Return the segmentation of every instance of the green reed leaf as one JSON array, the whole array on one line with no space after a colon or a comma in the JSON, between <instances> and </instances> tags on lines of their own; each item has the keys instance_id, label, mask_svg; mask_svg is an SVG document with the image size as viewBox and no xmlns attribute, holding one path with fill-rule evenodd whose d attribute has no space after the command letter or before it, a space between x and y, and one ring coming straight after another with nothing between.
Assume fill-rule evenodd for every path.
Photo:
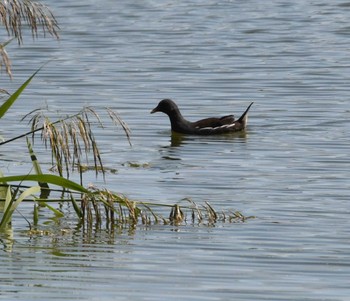
<instances>
[{"instance_id":1,"label":"green reed leaf","mask_svg":"<svg viewBox=\"0 0 350 301\"><path fill-rule=\"evenodd\" d=\"M31 174L29 175L18 175L14 176L0 177L0 183L9 182L22 182L31 181L40 182L44 182L65 188L71 190L83 193L88 193L89 191L87 189L80 185L74 182L59 176L54 175L50 174L45 174L37 175Z\"/></svg>"},{"instance_id":2,"label":"green reed leaf","mask_svg":"<svg viewBox=\"0 0 350 301\"><path fill-rule=\"evenodd\" d=\"M83 214L81 209L78 205L74 197L72 195L71 197L71 201L74 209L77 215L80 219L83 218Z\"/></svg>"},{"instance_id":3,"label":"green reed leaf","mask_svg":"<svg viewBox=\"0 0 350 301\"><path fill-rule=\"evenodd\" d=\"M57 209L55 209L55 208L51 206L46 203L42 204L54 213L56 217L63 217L64 215L62 212Z\"/></svg>"},{"instance_id":4,"label":"green reed leaf","mask_svg":"<svg viewBox=\"0 0 350 301\"><path fill-rule=\"evenodd\" d=\"M33 222L35 226L36 225L38 224L39 216L38 206L36 203L34 206L33 218Z\"/></svg>"},{"instance_id":5,"label":"green reed leaf","mask_svg":"<svg viewBox=\"0 0 350 301\"><path fill-rule=\"evenodd\" d=\"M1 119L10 108L20 95L25 89L38 72L44 67L42 65L37 71L33 73L33 75L28 78L20 87L0 106L0 117Z\"/></svg>"},{"instance_id":6,"label":"green reed leaf","mask_svg":"<svg viewBox=\"0 0 350 301\"><path fill-rule=\"evenodd\" d=\"M39 186L34 186L27 189L21 193L17 200L10 202L5 211L0 223L0 230L5 228L7 224L11 221L12 215L22 201L29 196L37 193L41 191Z\"/></svg>"}]
</instances>

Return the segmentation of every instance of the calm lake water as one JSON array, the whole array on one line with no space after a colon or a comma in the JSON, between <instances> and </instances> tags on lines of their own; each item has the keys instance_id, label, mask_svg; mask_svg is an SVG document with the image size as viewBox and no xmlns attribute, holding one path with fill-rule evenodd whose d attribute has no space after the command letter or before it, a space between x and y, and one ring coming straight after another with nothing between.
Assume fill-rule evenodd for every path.
<instances>
[{"instance_id":1,"label":"calm lake water","mask_svg":"<svg viewBox=\"0 0 350 301\"><path fill-rule=\"evenodd\" d=\"M214 226L200 225L163 226L159 225L122 230L93 229L90 233L79 228L71 208L65 208L66 218L57 220L43 209L40 227L49 231L47 235L28 236L28 225L19 213L15 214L11 231L1 235L0 300L137 300L349 300L350 288L349 188L350 68L350 2L342 1L159 1L68 1L44 1L51 7L61 26L61 39L58 43L50 38L31 41L29 33L20 49L14 41L8 49L13 62L14 79L11 83L3 72L0 87L12 91L45 62L52 60L35 78L21 98L0 123L0 135L9 138L24 132L28 125L18 120L30 111L47 105L52 112L74 113L86 106L94 106L108 127L96 130L105 166L118 171L107 174L106 181L89 173L85 173L85 182L123 193L132 199L171 205L189 197L200 205L207 201L218 211L238 210L245 215L257 217L242 223L218 223ZM253 100L246 135L215 137L185 137L176 141L172 140L168 118L162 114L149 115L150 110L163 98L173 98L189 120L232 113L238 117ZM6 176L31 172L31 165L24 139L14 144L1 146L0 169ZM103 113L105 107L116 109L132 130L132 148L128 144L121 129L115 130ZM38 139L34 147L45 173L49 171L51 158ZM19 208L22 215L32 218L32 204ZM134 162L143 166L134 168L128 162Z\"/></svg>"}]
</instances>

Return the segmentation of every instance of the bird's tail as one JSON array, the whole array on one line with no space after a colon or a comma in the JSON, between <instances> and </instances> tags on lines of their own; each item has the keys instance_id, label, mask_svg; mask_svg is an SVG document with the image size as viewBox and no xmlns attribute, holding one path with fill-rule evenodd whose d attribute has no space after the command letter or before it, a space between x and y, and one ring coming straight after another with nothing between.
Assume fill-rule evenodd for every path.
<instances>
[{"instance_id":1,"label":"bird's tail","mask_svg":"<svg viewBox=\"0 0 350 301\"><path fill-rule=\"evenodd\" d=\"M242 124L242 125L243 130L246 126L248 119L248 114L247 114L250 108L253 104L255 102L252 102L247 108L245 111L237 121L238 122Z\"/></svg>"}]
</instances>

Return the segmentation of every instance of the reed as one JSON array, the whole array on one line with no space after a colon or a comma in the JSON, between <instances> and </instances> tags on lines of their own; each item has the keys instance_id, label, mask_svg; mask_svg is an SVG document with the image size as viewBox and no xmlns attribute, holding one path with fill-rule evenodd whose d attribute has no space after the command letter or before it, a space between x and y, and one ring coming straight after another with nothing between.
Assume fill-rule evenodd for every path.
<instances>
[{"instance_id":1,"label":"reed","mask_svg":"<svg viewBox=\"0 0 350 301\"><path fill-rule=\"evenodd\" d=\"M5 48L13 39L9 39L8 41L1 43L0 44L0 68L1 70L4 66L6 71L10 78L12 78L11 63L11 61L7 52ZM1 89L0 88L0 93L7 93L5 90Z\"/></svg>"},{"instance_id":2,"label":"reed","mask_svg":"<svg viewBox=\"0 0 350 301\"><path fill-rule=\"evenodd\" d=\"M7 32L8 36L13 37L0 43L0 67L4 67L9 77L12 78L11 61L5 49L6 46L14 39L16 39L19 45L23 44L23 29L29 29L31 32L32 38L38 38L39 32L43 32L44 38L48 34L57 39L59 39L59 33L58 35L59 28L58 23L50 9L46 6L40 3L27 0L8 0L4 1L0 1L0 22Z\"/></svg>"},{"instance_id":3,"label":"reed","mask_svg":"<svg viewBox=\"0 0 350 301\"><path fill-rule=\"evenodd\" d=\"M38 2L34 2L26 0L7 0L0 2L0 21L5 28L9 36L10 35L15 36L19 44L23 43L23 33L22 35L23 28L30 28L33 38L37 38L40 27L45 37L48 32L52 36L58 39L59 37L58 31L59 29L58 23L51 11L48 7Z\"/></svg>"},{"instance_id":4,"label":"reed","mask_svg":"<svg viewBox=\"0 0 350 301\"><path fill-rule=\"evenodd\" d=\"M56 170L60 176L69 178L70 174L76 170L79 172L82 185L82 174L87 169L94 169L97 176L101 172L105 177L105 170L101 156L99 147L94 135L92 127L97 124L97 126L104 128L105 126L96 110L91 107L87 107L75 114L61 118L53 122L45 114L43 110L36 110L26 115L23 120L28 119L31 126L31 131L26 133L26 136L31 135L33 143L35 139L35 133L39 132L46 149L50 149L51 153L52 163L54 166L53 170ZM130 130L126 124L117 113L109 108L106 108L106 112L115 126L121 126L127 138L131 146L130 134ZM90 167L89 161L93 161L93 166Z\"/></svg>"},{"instance_id":5,"label":"reed","mask_svg":"<svg viewBox=\"0 0 350 301\"><path fill-rule=\"evenodd\" d=\"M238 211L230 211L230 210L219 212L215 210L209 202L199 205L190 199L184 199L189 205L149 203L140 201L131 200L124 196L105 189L101 189L94 187L85 188L76 183L58 176L41 174L42 175L27 175L7 177L0 177L0 191L7 192L0 196L0 201L5 201L4 213L1 219L0 226L0 230L4 228L11 220L11 216L21 202L32 202L34 207L33 222L29 224L31 230L34 225L38 224L38 216L36 213L37 206L45 207L52 211L56 217L63 217L64 213L60 210L54 208L48 203L72 204L76 214L76 218L87 228L97 227L100 228L104 225L111 229L115 227L135 227L139 225L144 225L148 226L153 224L174 225L178 226L190 224L205 225L211 226L217 223L223 223L227 222L232 223L243 222L255 217L251 216L245 216ZM8 183L20 181L24 182L31 181L44 181L51 185L60 186L63 197L60 199L41 199L34 194L39 194L40 189L47 189L39 186L34 186L30 187L22 185L12 186ZM166 219L162 214L170 209L170 213ZM21 196L16 199L17 194Z\"/></svg>"},{"instance_id":6,"label":"reed","mask_svg":"<svg viewBox=\"0 0 350 301\"><path fill-rule=\"evenodd\" d=\"M104 223L108 228L129 226L133 228L140 224L144 225L163 224L181 225L190 223L213 225L218 222L243 222L249 219L238 212L218 212L207 202L199 206L190 199L186 199L187 205L174 204L174 205L147 203L132 200L111 191L94 187L84 188L83 183L83 172L92 160L94 165L88 169L93 169L97 175L101 172L105 177L105 170L99 148L93 132L93 126L105 127L103 119L96 110L90 107L86 107L76 114L59 118L53 121L47 116L47 110L34 110L23 117L22 121L27 119L30 130L16 137L1 142L0 146L6 143L12 143L25 137L27 142L29 157L31 158L35 174L26 174L7 177L0 176L0 201L4 201L3 212L0 222L0 231L4 230L11 221L13 215L23 201L31 201L33 205L33 221L28 223L31 230L39 223L38 207L44 207L51 211L56 217L63 217L63 213L48 204L54 202L62 204L71 203L78 219L85 227L90 228L94 226L101 227ZM52 164L57 175L43 173L32 145L39 137L46 149L51 152ZM3 118L8 111L27 87L33 78L40 71L40 67L36 72L15 91L0 107L0 118ZM121 126L131 146L130 130L126 124L115 111L107 107L105 112L115 126ZM80 184L69 180L70 174L78 171L80 178ZM62 196L58 199L54 199L49 195L54 191ZM170 209L170 213L166 219L164 216L164 208ZM138 167L132 163L129 167ZM161 208L162 214L156 211ZM36 181L36 185L29 184Z\"/></svg>"},{"instance_id":7,"label":"reed","mask_svg":"<svg viewBox=\"0 0 350 301\"><path fill-rule=\"evenodd\" d=\"M17 211L28 223L31 233L42 233L38 227L40 222L39 209L43 208L50 211L57 218L64 217L63 205L68 204L73 207L78 221L82 226L88 229L95 227L99 228L104 225L110 229L125 227L135 228L139 225L148 226L158 224L182 226L188 224L205 224L210 226L220 222L243 222L252 217L244 215L237 211L217 212L208 201L198 205L189 198L172 205L151 203L131 200L124 196L103 188L91 187L83 187L83 174L86 169L94 169L96 176L101 172L105 178L105 169L102 159L100 149L94 135L93 125L104 127L104 117L93 108L87 107L73 115L56 117L53 121L46 110L36 109L26 115L22 120L27 120L30 130L18 136L0 142L0 146L7 143L14 143L22 138L26 139L29 156L32 162L34 174L24 174L6 177L0 173L0 232L6 231L11 223L13 214ZM11 38L0 44L0 66L5 68L7 74L11 77L11 62L5 48L15 38L19 44L23 43L22 28L30 28L33 38L37 38L40 28L44 36L48 33L55 38L59 38L58 32L59 28L56 19L47 7L39 3L26 0L9 0L0 2L0 21ZM7 99L0 105L0 120L3 118L42 67L28 78L16 91L11 94L0 88L0 96ZM40 164L33 147L34 143L39 137L45 147L51 154L53 168L51 170L57 174L43 174ZM131 146L131 132L127 125L113 109L105 108L104 112L114 125L121 127ZM33 214L32 221L20 213L20 205L24 202L33 204ZM69 179L71 174L76 172L80 175L80 184ZM139 164L129 163L129 167L139 167ZM59 204L60 208L56 209L52 204ZM61 195L53 198L52 193Z\"/></svg>"}]
</instances>

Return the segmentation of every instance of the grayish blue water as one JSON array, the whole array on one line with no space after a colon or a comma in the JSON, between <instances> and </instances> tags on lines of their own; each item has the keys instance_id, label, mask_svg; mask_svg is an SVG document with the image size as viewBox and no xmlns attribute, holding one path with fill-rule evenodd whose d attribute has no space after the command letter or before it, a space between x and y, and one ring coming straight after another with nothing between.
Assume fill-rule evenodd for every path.
<instances>
[{"instance_id":1,"label":"grayish blue water","mask_svg":"<svg viewBox=\"0 0 350 301\"><path fill-rule=\"evenodd\" d=\"M17 121L26 113L45 104L52 110L74 113L88 104L102 111L107 106L117 110L132 130L132 145L131 149L121 130L116 132L111 126L97 132L105 166L119 171L107 175L106 182L87 173L86 182L104 186L138 200L173 204L186 197L200 203L207 201L217 210L237 210L257 218L239 224L219 223L214 227L188 225L139 227L134 231L121 230L111 233L100 229L88 234L76 227L74 217L59 220L46 218L51 235L28 237L26 221L19 215L13 220L13 232L4 238L0 261L0 299L15 300L199 300L349 300L350 249L349 230L349 182L350 48L350 3L343 1L139 1L44 1L51 7L61 26L61 40L41 39L33 42L28 38L20 49L13 42L8 51L12 57L15 79L11 82L1 75L1 88L13 90L46 61L53 59L38 75L15 106L0 123L0 135L7 138L23 132L27 125ZM161 98L173 98L189 120L230 113L239 116L251 101L255 102L251 110L246 135L230 137L186 137L175 143L171 140L169 120L163 114L148 114ZM17 143L16 152L9 145L1 147L0 168L7 175L29 172L31 165L24 140ZM35 148L46 173L50 167L50 155L38 141ZM147 164L145 168L132 168L125 162ZM32 214L29 206L20 213Z\"/></svg>"}]
</instances>

